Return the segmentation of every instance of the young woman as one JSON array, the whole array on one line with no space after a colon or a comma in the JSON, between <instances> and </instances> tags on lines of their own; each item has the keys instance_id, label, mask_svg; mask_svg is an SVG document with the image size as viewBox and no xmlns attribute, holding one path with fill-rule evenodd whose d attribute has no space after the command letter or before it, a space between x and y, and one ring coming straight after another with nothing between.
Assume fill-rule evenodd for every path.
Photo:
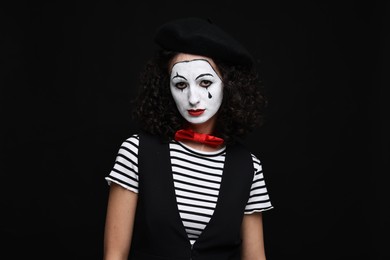
<instances>
[{"instance_id":1,"label":"young woman","mask_svg":"<svg viewBox=\"0 0 390 260\"><path fill-rule=\"evenodd\" d=\"M262 86L249 54L240 44L214 24L200 18L185 18L166 23L157 30L155 41L161 48L157 55L148 63L141 77L141 89L135 113L142 129L125 140L119 150L114 167L106 179L110 186L105 229L104 260L144 259L151 260L172 259L260 259L265 259L262 219L262 212L273 208L266 187L260 160L237 141L262 123L265 100L262 91Z\"/></svg>"}]
</instances>

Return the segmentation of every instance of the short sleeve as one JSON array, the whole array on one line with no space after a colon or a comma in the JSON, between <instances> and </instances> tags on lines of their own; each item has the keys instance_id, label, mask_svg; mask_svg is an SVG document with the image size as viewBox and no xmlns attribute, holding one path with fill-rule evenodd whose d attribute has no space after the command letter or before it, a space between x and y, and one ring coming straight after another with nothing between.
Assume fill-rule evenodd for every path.
<instances>
[{"instance_id":1,"label":"short sleeve","mask_svg":"<svg viewBox=\"0 0 390 260\"><path fill-rule=\"evenodd\" d=\"M267 189L263 173L262 166L260 160L256 156L252 154L252 156L254 167L254 176L250 192L249 199L245 208L245 214L250 214L256 212L260 212L268 210L273 208Z\"/></svg>"},{"instance_id":2,"label":"short sleeve","mask_svg":"<svg viewBox=\"0 0 390 260\"><path fill-rule=\"evenodd\" d=\"M113 182L133 192L138 193L138 155L139 137L136 133L122 143L118 152L113 168L109 174L105 179L109 185Z\"/></svg>"}]
</instances>

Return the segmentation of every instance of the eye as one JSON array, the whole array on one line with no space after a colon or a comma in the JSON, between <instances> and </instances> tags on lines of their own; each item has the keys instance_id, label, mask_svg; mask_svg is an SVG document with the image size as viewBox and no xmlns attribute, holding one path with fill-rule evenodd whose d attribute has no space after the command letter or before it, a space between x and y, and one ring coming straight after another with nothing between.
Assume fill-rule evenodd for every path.
<instances>
[{"instance_id":1,"label":"eye","mask_svg":"<svg viewBox=\"0 0 390 260\"><path fill-rule=\"evenodd\" d=\"M203 87L207 88L208 87L212 84L212 82L208 80L203 80L200 82L200 86Z\"/></svg>"},{"instance_id":2,"label":"eye","mask_svg":"<svg viewBox=\"0 0 390 260\"><path fill-rule=\"evenodd\" d=\"M185 89L187 87L187 83L183 82L179 82L175 84L175 87L182 90L183 89Z\"/></svg>"}]
</instances>

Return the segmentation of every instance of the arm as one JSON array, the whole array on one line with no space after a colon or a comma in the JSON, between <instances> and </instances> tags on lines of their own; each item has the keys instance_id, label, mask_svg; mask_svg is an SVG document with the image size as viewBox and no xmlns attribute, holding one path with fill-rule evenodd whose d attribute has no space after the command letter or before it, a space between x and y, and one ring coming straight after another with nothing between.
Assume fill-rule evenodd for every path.
<instances>
[{"instance_id":1,"label":"arm","mask_svg":"<svg viewBox=\"0 0 390 260\"><path fill-rule=\"evenodd\" d=\"M127 260L131 242L133 227L135 213L137 201L137 194L122 187L114 183L111 183L106 218L104 240L104 260Z\"/></svg>"},{"instance_id":2,"label":"arm","mask_svg":"<svg viewBox=\"0 0 390 260\"><path fill-rule=\"evenodd\" d=\"M246 214L243 219L242 228L242 238L243 242L242 245L242 249L241 260L266 260L264 245L263 232L262 217L262 213L257 212L250 214Z\"/></svg>"}]
</instances>

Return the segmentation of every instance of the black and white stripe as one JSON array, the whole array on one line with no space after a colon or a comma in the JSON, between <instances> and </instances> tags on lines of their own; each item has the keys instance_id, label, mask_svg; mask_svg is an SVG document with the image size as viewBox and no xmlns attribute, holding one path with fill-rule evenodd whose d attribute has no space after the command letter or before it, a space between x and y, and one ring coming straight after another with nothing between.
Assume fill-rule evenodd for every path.
<instances>
[{"instance_id":1,"label":"black and white stripe","mask_svg":"<svg viewBox=\"0 0 390 260\"><path fill-rule=\"evenodd\" d=\"M170 151L172 170L177 203L179 212L191 243L194 243L206 226L213 214L215 209L221 183L226 152L225 148L215 152L200 152L173 140L170 144ZM119 150L114 167L106 179L109 183L114 182L134 192L138 192L138 157L137 159L139 139L138 135L133 135L122 144ZM245 211L245 214L264 211L273 208L267 191L260 161L256 156L252 155L255 172L253 182Z\"/></svg>"},{"instance_id":2,"label":"black and white stripe","mask_svg":"<svg viewBox=\"0 0 390 260\"><path fill-rule=\"evenodd\" d=\"M170 150L172 169L178 209L184 225L192 244L206 226L214 212L219 193L225 157L225 149L217 152L209 153L200 153L195 151L188 147L174 141L170 145Z\"/></svg>"},{"instance_id":3,"label":"black and white stripe","mask_svg":"<svg viewBox=\"0 0 390 260\"><path fill-rule=\"evenodd\" d=\"M116 183L131 191L138 193L138 155L139 135L133 135L125 141L122 144L118 152L114 166L109 175L105 178L109 185L112 181Z\"/></svg>"}]
</instances>

